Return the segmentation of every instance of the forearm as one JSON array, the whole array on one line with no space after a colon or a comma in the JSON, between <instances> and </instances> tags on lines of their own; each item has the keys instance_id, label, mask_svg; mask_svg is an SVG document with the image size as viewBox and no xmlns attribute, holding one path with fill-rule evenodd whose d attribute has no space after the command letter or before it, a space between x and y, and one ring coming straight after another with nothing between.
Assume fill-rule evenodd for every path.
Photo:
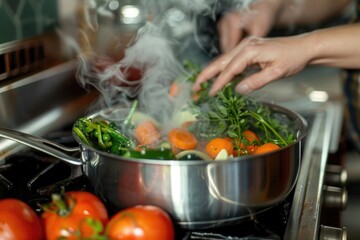
<instances>
[{"instance_id":1,"label":"forearm","mask_svg":"<svg viewBox=\"0 0 360 240\"><path fill-rule=\"evenodd\" d=\"M309 56L309 64L316 65L325 65L335 67L345 68L360 69L360 23L358 24L351 24L333 28L318 30L304 35L304 48L307 49Z\"/></svg>"},{"instance_id":2,"label":"forearm","mask_svg":"<svg viewBox=\"0 0 360 240\"><path fill-rule=\"evenodd\" d=\"M279 16L277 20L276 27L286 27L294 25L306 25L319 24L329 19L337 16L347 7L350 2L355 0L283 0L283 6L280 12Z\"/></svg>"}]
</instances>

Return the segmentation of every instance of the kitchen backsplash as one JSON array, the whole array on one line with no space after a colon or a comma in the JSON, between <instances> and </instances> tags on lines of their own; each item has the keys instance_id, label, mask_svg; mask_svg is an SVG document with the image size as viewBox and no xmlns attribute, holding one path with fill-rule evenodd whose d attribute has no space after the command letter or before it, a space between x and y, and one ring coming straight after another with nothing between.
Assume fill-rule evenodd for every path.
<instances>
[{"instance_id":1,"label":"kitchen backsplash","mask_svg":"<svg viewBox=\"0 0 360 240\"><path fill-rule=\"evenodd\" d=\"M0 44L16 40L20 40L37 36L49 31L53 31L58 25L58 2L55 0L0 0Z\"/></svg>"}]
</instances>

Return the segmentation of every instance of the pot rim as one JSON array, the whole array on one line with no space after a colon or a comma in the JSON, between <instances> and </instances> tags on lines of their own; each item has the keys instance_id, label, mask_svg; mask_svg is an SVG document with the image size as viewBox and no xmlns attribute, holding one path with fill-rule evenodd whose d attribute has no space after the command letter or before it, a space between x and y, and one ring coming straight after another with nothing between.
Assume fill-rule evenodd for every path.
<instances>
[{"instance_id":1,"label":"pot rim","mask_svg":"<svg viewBox=\"0 0 360 240\"><path fill-rule=\"evenodd\" d=\"M88 150L115 160L125 161L148 164L163 165L197 165L218 164L225 164L230 161L201 160L187 160L183 161L174 159L174 160L146 159L138 158L132 158L124 156L120 156L97 149L82 142L80 138L72 131L73 136L79 145L80 147L80 151ZM286 146L271 152L255 155L238 156L231 160L231 162L244 161L257 159L261 159L265 157L274 155L278 153L294 146L298 144L307 136L308 130L308 123L305 118L298 113L289 109L273 103L263 101L260 103L267 105L273 110L291 117L300 122L300 129L296 132L297 137L296 141ZM120 106L103 109L98 111L87 116L87 118L95 118L99 116L103 112L107 112L111 111L118 110Z\"/></svg>"}]
</instances>

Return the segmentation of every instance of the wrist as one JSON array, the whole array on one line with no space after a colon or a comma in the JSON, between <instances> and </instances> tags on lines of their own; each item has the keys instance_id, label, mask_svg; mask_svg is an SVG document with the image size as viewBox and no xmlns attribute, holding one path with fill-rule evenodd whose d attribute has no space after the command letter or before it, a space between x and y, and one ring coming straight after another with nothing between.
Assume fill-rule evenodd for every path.
<instances>
[{"instance_id":1,"label":"wrist","mask_svg":"<svg viewBox=\"0 0 360 240\"><path fill-rule=\"evenodd\" d=\"M321 64L319 61L324 52L324 48L326 48L326 42L322 41L318 31L315 31L307 33L298 36L301 37L301 44L299 47L304 50L301 54L304 54L307 60L307 64L312 65Z\"/></svg>"}]
</instances>

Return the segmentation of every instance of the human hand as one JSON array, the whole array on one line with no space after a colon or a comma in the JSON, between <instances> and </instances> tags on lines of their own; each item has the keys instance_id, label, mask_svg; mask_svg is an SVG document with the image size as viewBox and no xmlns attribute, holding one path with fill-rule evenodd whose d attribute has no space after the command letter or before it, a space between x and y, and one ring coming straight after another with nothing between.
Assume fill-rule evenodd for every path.
<instances>
[{"instance_id":1,"label":"human hand","mask_svg":"<svg viewBox=\"0 0 360 240\"><path fill-rule=\"evenodd\" d=\"M305 40L305 35L298 35L298 36L278 38L266 38L250 37L243 40L238 46L228 53L222 55L211 63L199 74L193 87L193 91L199 91L201 83L208 81L218 75L210 90L209 95L213 96L237 75L242 72L248 67L254 65L259 65L260 70L244 78L236 87L236 91L240 93L245 94L262 87L272 81L291 76L302 70L312 58L311 52L313 50Z\"/></svg>"},{"instance_id":2,"label":"human hand","mask_svg":"<svg viewBox=\"0 0 360 240\"><path fill-rule=\"evenodd\" d=\"M227 53L232 49L246 36L255 36L262 37L268 34L275 23L276 17L280 9L283 0L267 0L263 1L259 0L261 1L256 1L250 5L248 9L244 9L239 11L235 11L227 13L220 19L217 25L220 39L220 46L223 53Z\"/></svg>"}]
</instances>

